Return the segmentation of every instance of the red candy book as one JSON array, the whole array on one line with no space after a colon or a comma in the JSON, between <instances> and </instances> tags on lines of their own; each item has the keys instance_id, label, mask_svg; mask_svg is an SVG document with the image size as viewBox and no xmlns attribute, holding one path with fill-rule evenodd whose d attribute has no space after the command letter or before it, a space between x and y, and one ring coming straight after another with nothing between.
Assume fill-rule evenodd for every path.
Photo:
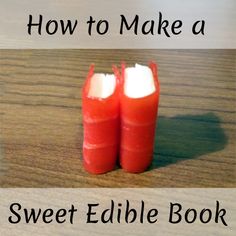
<instances>
[{"instance_id":1,"label":"red candy book","mask_svg":"<svg viewBox=\"0 0 236 236\"><path fill-rule=\"evenodd\" d=\"M119 135L119 95L118 82L115 76L111 74L102 74L94 73L94 67L93 64L90 68L82 93L82 102L83 124L84 130L83 153L83 163L86 170L91 173L98 174L104 173L112 170L115 166L118 155Z\"/></svg>"},{"instance_id":2,"label":"red candy book","mask_svg":"<svg viewBox=\"0 0 236 236\"><path fill-rule=\"evenodd\" d=\"M158 107L160 90L157 72L157 64L151 63L149 67L136 64L135 67L126 68L122 65L121 82L120 105L120 117L121 121L120 134L120 163L122 168L126 171L136 173L145 171L152 162L155 135L155 131Z\"/></svg>"}]
</instances>

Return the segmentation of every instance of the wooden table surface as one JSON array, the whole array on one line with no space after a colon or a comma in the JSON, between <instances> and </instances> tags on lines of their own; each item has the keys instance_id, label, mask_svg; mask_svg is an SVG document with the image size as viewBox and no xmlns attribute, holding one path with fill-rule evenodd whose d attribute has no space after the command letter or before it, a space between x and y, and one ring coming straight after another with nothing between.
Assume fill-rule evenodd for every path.
<instances>
[{"instance_id":1,"label":"wooden table surface","mask_svg":"<svg viewBox=\"0 0 236 236\"><path fill-rule=\"evenodd\" d=\"M1 118L0 149L0 187L6 187L236 187L235 171L236 141L236 50L231 50L0 50L0 114ZM149 170L141 174L128 174L119 168L109 173L102 175L91 175L85 172L82 166L82 154L81 150L82 142L81 89L89 67L90 63L95 63L97 72L111 72L111 63L119 64L120 60L125 60L129 66L135 63L147 64L151 60L157 61L159 65L159 77L161 85L161 90L158 125L156 132L156 142L153 163Z\"/></svg>"}]
</instances>

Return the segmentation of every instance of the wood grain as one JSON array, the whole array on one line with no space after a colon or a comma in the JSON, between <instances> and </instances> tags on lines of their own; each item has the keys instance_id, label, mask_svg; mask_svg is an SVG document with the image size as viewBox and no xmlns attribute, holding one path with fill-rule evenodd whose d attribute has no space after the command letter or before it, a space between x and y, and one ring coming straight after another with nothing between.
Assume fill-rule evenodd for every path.
<instances>
[{"instance_id":1,"label":"wood grain","mask_svg":"<svg viewBox=\"0 0 236 236\"><path fill-rule=\"evenodd\" d=\"M0 187L6 187L236 187L235 177L236 137L236 50L231 50L0 50L0 112L1 122L0 145ZM95 63L97 72L111 72L111 64L119 64L124 59L129 66L135 63L147 64L151 60L157 61L159 66L159 77L161 85L161 91L158 126L156 133L156 144L153 164L149 170L141 174L128 174L119 168L107 174L96 176L86 173L82 166L82 154L81 89L89 67L90 63Z\"/></svg>"}]
</instances>

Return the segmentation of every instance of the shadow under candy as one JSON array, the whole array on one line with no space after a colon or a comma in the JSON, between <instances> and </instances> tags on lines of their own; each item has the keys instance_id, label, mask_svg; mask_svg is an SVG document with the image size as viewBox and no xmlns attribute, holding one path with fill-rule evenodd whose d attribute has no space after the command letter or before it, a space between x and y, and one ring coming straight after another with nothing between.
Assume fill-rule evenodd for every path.
<instances>
[{"instance_id":1,"label":"shadow under candy","mask_svg":"<svg viewBox=\"0 0 236 236\"><path fill-rule=\"evenodd\" d=\"M227 143L227 138L223 130L220 125L220 119L213 113L208 113L200 115L179 115L171 118L165 117L158 117L158 124L156 130L156 135L154 153L154 159L152 164L151 169L162 167L179 162L180 161L197 158L202 155L218 151L224 149Z\"/></svg>"}]
</instances>

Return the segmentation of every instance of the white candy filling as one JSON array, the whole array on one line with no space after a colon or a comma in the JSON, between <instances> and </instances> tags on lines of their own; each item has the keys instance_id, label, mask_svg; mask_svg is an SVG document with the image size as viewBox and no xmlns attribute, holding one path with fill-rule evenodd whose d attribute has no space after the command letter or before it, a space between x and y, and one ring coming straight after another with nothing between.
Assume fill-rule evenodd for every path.
<instances>
[{"instance_id":1,"label":"white candy filling","mask_svg":"<svg viewBox=\"0 0 236 236\"><path fill-rule=\"evenodd\" d=\"M116 80L114 75L113 74L109 74L95 73L92 77L90 82L90 86L88 94L89 97L106 98L113 94L115 89L116 84Z\"/></svg>"},{"instance_id":2,"label":"white candy filling","mask_svg":"<svg viewBox=\"0 0 236 236\"><path fill-rule=\"evenodd\" d=\"M153 75L151 70L149 67L140 65L135 63L135 67L129 67L125 69L125 73L124 90L125 95L131 98L138 98L147 96L155 92L155 87Z\"/></svg>"}]
</instances>

